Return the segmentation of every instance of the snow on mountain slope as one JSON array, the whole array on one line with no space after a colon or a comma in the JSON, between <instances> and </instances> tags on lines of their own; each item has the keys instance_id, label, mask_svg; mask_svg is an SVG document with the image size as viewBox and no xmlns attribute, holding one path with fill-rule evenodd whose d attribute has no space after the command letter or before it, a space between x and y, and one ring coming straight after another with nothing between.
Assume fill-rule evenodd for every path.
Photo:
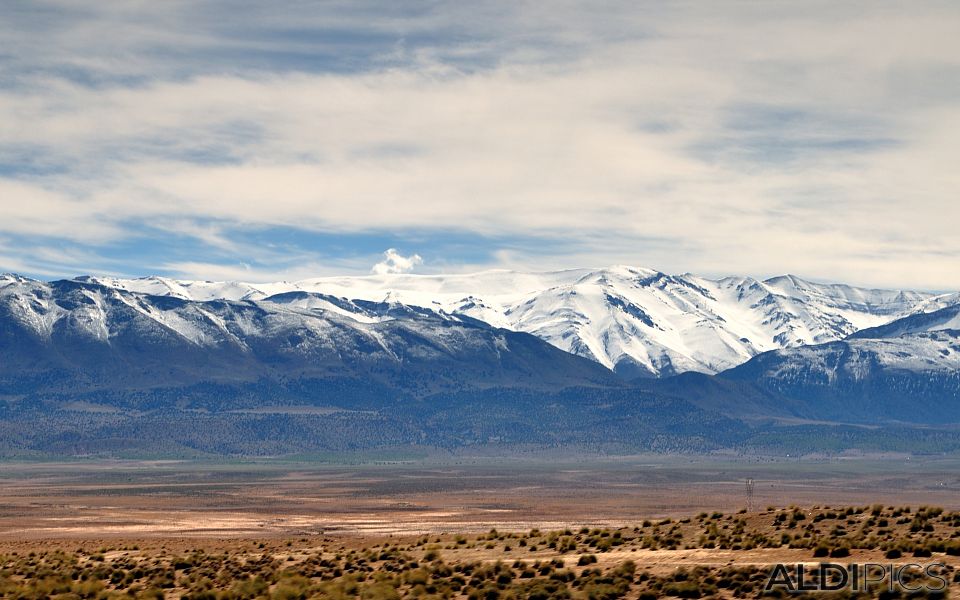
<instances>
[{"instance_id":1,"label":"snow on mountain slope","mask_svg":"<svg viewBox=\"0 0 960 600\"><path fill-rule=\"evenodd\" d=\"M960 334L960 304L955 304L932 312L913 314L890 323L876 327L861 330L850 336L851 339L891 338L909 335L936 332L952 332L955 336Z\"/></svg>"},{"instance_id":2,"label":"snow on mountain slope","mask_svg":"<svg viewBox=\"0 0 960 600\"><path fill-rule=\"evenodd\" d=\"M808 381L817 381L824 385L829 385L844 376L854 381L862 380L875 371L885 370L915 373L960 373L960 337L942 331L906 335L893 338L850 338L846 340L819 345L805 346L777 351L766 362L769 366L762 376L768 379L794 380L802 377Z\"/></svg>"},{"instance_id":3,"label":"snow on mountain slope","mask_svg":"<svg viewBox=\"0 0 960 600\"><path fill-rule=\"evenodd\" d=\"M117 328L135 322L145 336L151 333L146 329L155 328L199 346L217 345L228 339L242 347L244 337L269 333L262 330L265 319L253 324L250 315L259 313L224 308L225 301L252 308L269 315L269 322L276 324L283 322L321 323L334 319L360 329L364 326L398 319L434 318L442 321L459 322L460 318L417 307L361 301L352 301L317 293L287 292L255 300L249 298L262 293L242 284L225 284L221 286L195 286L190 282L163 281L158 278L139 280L128 286L118 281L116 287L107 286L91 278L47 283L18 276L0 276L0 305L9 317L25 326L40 338L48 339L58 331L69 329L72 334L103 341L118 336ZM202 301L191 298L189 292L199 291L206 298ZM243 297L239 300L229 299L230 293ZM218 297L214 292L225 292Z\"/></svg>"},{"instance_id":4,"label":"snow on mountain slope","mask_svg":"<svg viewBox=\"0 0 960 600\"><path fill-rule=\"evenodd\" d=\"M899 421L932 424L955 423L960 421L960 305L954 305L932 313L912 314L882 326L862 330L842 340L777 350L761 354L742 365L720 374L719 378L747 383L761 390L777 394L795 404L795 415L803 418L865 422Z\"/></svg>"},{"instance_id":5,"label":"snow on mountain slope","mask_svg":"<svg viewBox=\"0 0 960 600\"><path fill-rule=\"evenodd\" d=\"M93 283L125 291L160 296L170 296L186 300L206 301L220 299L236 301L249 300L260 300L272 294L270 286L257 286L250 284L235 282L180 281L164 277L155 276L133 279L82 276L75 279L78 281ZM289 291L287 286L281 284L277 291Z\"/></svg>"},{"instance_id":6,"label":"snow on mountain slope","mask_svg":"<svg viewBox=\"0 0 960 600\"><path fill-rule=\"evenodd\" d=\"M731 277L715 280L688 274L675 276L644 268L616 266L599 270L579 269L540 273L523 273L495 270L469 274L443 275L378 275L355 277L327 277L294 282L259 284L176 281L158 277L130 280L85 278L117 289L193 299L261 300L282 292L312 292L334 297L419 306L449 314L463 314L496 326L534 334L559 348L596 361L626 376L662 376L689 371L715 373L736 366L764 351L839 340L859 330L882 325L904 315L932 310L960 301L960 295L938 295L921 292L862 289L840 284L817 284L789 275L761 281L746 277Z\"/></svg>"},{"instance_id":7,"label":"snow on mountain slope","mask_svg":"<svg viewBox=\"0 0 960 600\"><path fill-rule=\"evenodd\" d=\"M346 299L299 291L277 294L258 301L194 301L169 295L149 295L107 287L89 280L41 282L24 278L0 277L0 396L20 388L35 391L48 384L61 392L79 385L106 386L116 390L128 385L186 385L213 381L254 380L260 377L350 379L361 389L367 381L378 380L378 385L422 393L444 389L455 391L501 385L550 389L576 385L618 383L613 375L596 363L565 353L530 335L487 326L473 319L400 304Z\"/></svg>"}]
</instances>

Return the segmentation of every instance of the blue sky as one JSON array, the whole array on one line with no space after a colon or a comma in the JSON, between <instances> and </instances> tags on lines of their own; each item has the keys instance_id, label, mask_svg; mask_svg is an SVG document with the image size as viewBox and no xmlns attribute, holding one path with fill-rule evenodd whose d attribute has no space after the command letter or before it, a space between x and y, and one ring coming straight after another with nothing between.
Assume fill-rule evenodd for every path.
<instances>
[{"instance_id":1,"label":"blue sky","mask_svg":"<svg viewBox=\"0 0 960 600\"><path fill-rule=\"evenodd\" d=\"M497 268L537 270L625 263L670 271L763 276L791 272L812 278L890 287L960 289L958 133L960 120L960 10L954 2L474 2L186 2L52 2L12 0L0 14L0 268L48 279L87 273L262 281L371 271L393 247L393 268L425 273Z\"/></svg>"}]
</instances>

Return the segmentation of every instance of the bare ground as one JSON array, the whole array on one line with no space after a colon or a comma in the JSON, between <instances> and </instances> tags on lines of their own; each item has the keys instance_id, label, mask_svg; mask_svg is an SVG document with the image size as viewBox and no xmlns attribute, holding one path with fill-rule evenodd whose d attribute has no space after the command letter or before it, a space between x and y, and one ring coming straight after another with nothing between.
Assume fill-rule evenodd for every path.
<instances>
[{"instance_id":1,"label":"bare ground","mask_svg":"<svg viewBox=\"0 0 960 600\"><path fill-rule=\"evenodd\" d=\"M457 459L444 462L348 465L273 462L218 464L147 462L0 463L0 540L17 541L64 538L258 538L276 536L354 535L369 536L483 532L492 528L514 530L628 526L642 519L690 515L702 511L733 511L744 507L880 504L936 505L960 510L960 460L947 458L909 459L902 457L747 461L743 460L672 457L631 457L614 459ZM748 498L745 481L754 478L753 499Z\"/></svg>"}]
</instances>

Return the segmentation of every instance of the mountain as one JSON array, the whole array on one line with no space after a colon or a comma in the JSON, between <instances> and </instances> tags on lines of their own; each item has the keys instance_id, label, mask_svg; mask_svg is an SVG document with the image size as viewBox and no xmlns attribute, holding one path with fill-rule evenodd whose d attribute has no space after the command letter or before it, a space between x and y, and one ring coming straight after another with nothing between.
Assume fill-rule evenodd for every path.
<instances>
[{"instance_id":1,"label":"mountain","mask_svg":"<svg viewBox=\"0 0 960 600\"><path fill-rule=\"evenodd\" d=\"M583 269L541 273L498 271L449 275L399 275L319 278L301 281L264 284L180 281L156 277L138 279L80 278L116 289L195 300L260 300L282 292L298 291L379 302L396 302L427 308L448 315L465 315L499 327L532 334L563 350L592 360L627 378L668 376L685 372L718 373L743 363L762 352L840 340L861 329L878 326L910 314L938 309L960 301L960 296L907 291L863 289L840 284L817 284L789 275L761 281L747 277L712 279L691 275L670 275L651 269L617 266L598 270Z\"/></svg>"},{"instance_id":2,"label":"mountain","mask_svg":"<svg viewBox=\"0 0 960 600\"><path fill-rule=\"evenodd\" d=\"M63 455L92 454L149 456L252 455L420 446L454 448L478 444L658 451L708 451L732 444L746 432L744 424L676 398L663 398L628 386L601 365L560 350L532 335L498 328L472 318L398 303L355 300L305 291L290 291L244 300L191 300L173 295L150 295L102 285L91 280L42 282L8 274L0 278L0 455Z\"/></svg>"},{"instance_id":3,"label":"mountain","mask_svg":"<svg viewBox=\"0 0 960 600\"><path fill-rule=\"evenodd\" d=\"M710 280L621 267L607 270L534 274L491 272L471 276L366 278L335 278L260 286L151 279L122 281L87 278L46 283L14 275L0 275L0 456L100 455L127 456L271 455L384 448L460 449L477 446L603 451L798 453L856 449L942 452L960 449L960 430L942 425L960 422L957 306L948 297L811 284L795 278ZM626 382L601 364L593 348L626 361L627 349L642 357L666 356L674 370L696 357L725 356L717 348L751 348L838 337L855 328L845 339L768 351L716 376L697 372ZM591 360L561 350L538 336L590 351ZM485 294L462 295L465 289L483 289ZM511 328L491 325L500 318Z\"/></svg>"},{"instance_id":4,"label":"mountain","mask_svg":"<svg viewBox=\"0 0 960 600\"><path fill-rule=\"evenodd\" d=\"M913 314L882 326L860 330L840 341L768 352L755 357L746 363L720 375L721 379L753 384L761 390L791 399L793 415L809 419L858 423L904 422L937 425L960 422L960 305L954 305L929 313Z\"/></svg>"},{"instance_id":5,"label":"mountain","mask_svg":"<svg viewBox=\"0 0 960 600\"><path fill-rule=\"evenodd\" d=\"M850 335L848 339L874 339L895 338L908 335L936 332L960 332L960 302L932 312L916 313L881 326L861 330Z\"/></svg>"},{"instance_id":6,"label":"mountain","mask_svg":"<svg viewBox=\"0 0 960 600\"><path fill-rule=\"evenodd\" d=\"M492 327L465 316L444 314L403 304L348 300L309 292L285 292L254 301L215 300L200 302L169 296L152 296L81 281L40 282L22 278L0 278L0 379L8 390L19 387L35 393L160 386L292 376L355 379L361 387L375 383L417 394L504 385L552 389L570 385L612 382L611 374L601 366L560 351L530 335Z\"/></svg>"}]
</instances>

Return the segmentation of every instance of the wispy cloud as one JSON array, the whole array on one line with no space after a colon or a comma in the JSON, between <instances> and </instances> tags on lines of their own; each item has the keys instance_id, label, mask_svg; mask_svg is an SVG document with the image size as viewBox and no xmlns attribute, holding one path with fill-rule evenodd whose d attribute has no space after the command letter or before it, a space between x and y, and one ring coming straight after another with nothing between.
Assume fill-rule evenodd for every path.
<instances>
[{"instance_id":1,"label":"wispy cloud","mask_svg":"<svg viewBox=\"0 0 960 600\"><path fill-rule=\"evenodd\" d=\"M960 217L960 175L953 164L959 123L960 9L949 3L649 4L554 5L520 2L333 3L281 6L177 2L156 3L24 3L0 16L0 35L10 42L0 74L0 233L20 241L0 255L0 269L42 268L26 247L71 247L84 261L43 260L43 271L138 271L117 249L135 245L141 266L211 278L252 269L259 275L300 273L291 258L310 268L368 270L379 247L416 247L432 268L506 265L523 268L633 263L671 270L765 275L789 270L814 277L884 285L960 288L960 241L952 230ZM444 237L471 235L470 248L459 251ZM367 235L362 248L346 242Z\"/></svg>"}]
</instances>

